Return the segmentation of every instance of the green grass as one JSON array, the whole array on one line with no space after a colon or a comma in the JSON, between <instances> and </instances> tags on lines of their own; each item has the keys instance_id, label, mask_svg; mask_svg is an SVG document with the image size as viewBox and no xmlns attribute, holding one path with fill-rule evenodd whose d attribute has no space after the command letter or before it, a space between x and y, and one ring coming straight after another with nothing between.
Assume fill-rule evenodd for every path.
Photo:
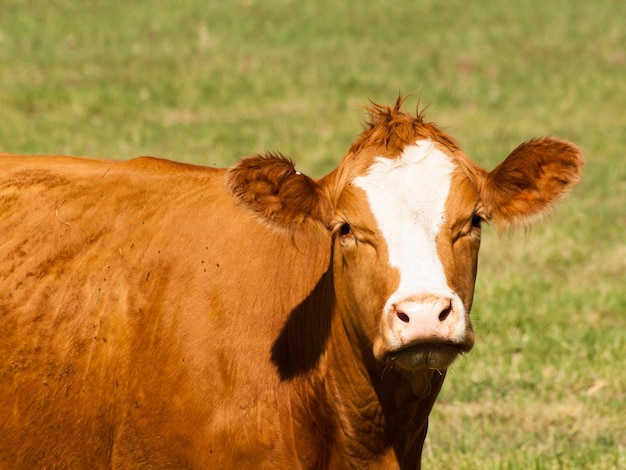
<instances>
[{"instance_id":1,"label":"green grass","mask_svg":"<svg viewBox=\"0 0 626 470\"><path fill-rule=\"evenodd\" d=\"M360 131L367 99L390 104L399 92L419 92L421 105L430 105L426 116L456 136L468 154L490 169L521 141L543 134L553 134L579 143L588 159L585 180L551 218L528 234L499 237L489 230L484 238L473 317L477 334L476 348L453 367L433 413L425 453L424 468L489 469L626 468L626 310L626 89L626 4L621 0L523 0L518 2L484 1L315 1L136 1L4 0L0 5L0 150L21 153L59 153L126 158L146 154L209 165L227 165L244 155L273 148L293 157L301 170L320 177L331 169ZM417 96L407 102L407 110L416 106Z\"/></svg>"}]
</instances>

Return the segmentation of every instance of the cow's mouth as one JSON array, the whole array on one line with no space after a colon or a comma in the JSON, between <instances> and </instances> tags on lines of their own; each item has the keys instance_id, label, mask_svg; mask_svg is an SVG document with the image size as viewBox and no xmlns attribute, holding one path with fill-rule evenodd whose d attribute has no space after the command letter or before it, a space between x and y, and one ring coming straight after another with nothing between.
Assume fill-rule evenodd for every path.
<instances>
[{"instance_id":1,"label":"cow's mouth","mask_svg":"<svg viewBox=\"0 0 626 470\"><path fill-rule=\"evenodd\" d=\"M446 370L458 356L467 351L461 344L445 343L420 343L405 347L396 351L393 351L388 354L388 361L400 368L406 370L431 369Z\"/></svg>"}]
</instances>

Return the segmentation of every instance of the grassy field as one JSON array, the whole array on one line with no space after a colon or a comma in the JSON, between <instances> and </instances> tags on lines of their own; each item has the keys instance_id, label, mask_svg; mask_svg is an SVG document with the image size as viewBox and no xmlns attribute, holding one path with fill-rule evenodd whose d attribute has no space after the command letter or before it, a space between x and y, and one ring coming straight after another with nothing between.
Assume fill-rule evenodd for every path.
<instances>
[{"instance_id":1,"label":"grassy field","mask_svg":"<svg viewBox=\"0 0 626 470\"><path fill-rule=\"evenodd\" d=\"M429 105L427 117L455 135L468 154L490 169L522 140L551 133L581 145L588 161L584 181L551 218L527 234L498 236L489 229L484 237L473 317L477 336L476 348L453 366L433 415L425 451L424 468L487 469L626 469L626 3L620 0L433 1L264 1L98 0L2 0L0 7L0 150L21 153L58 153L125 158L148 154L207 165L228 165L241 156L272 148L294 157L300 170L319 177L332 169L360 130L368 100L389 104L400 93L419 92L421 105ZM417 105L417 95L406 104L410 111Z\"/></svg>"}]
</instances>

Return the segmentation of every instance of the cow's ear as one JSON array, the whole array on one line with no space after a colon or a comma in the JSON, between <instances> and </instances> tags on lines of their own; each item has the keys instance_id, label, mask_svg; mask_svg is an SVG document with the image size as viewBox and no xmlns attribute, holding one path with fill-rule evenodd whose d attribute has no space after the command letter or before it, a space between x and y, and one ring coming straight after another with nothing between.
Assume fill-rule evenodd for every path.
<instances>
[{"instance_id":1,"label":"cow's ear","mask_svg":"<svg viewBox=\"0 0 626 470\"><path fill-rule=\"evenodd\" d=\"M547 137L543 137L526 142L517 147L501 164L488 174L483 186L481 197L486 210L498 228L505 230L512 227L529 225L546 214L554 203L563 197L581 178L584 160L580 150L569 142Z\"/></svg>"},{"instance_id":2,"label":"cow's ear","mask_svg":"<svg viewBox=\"0 0 626 470\"><path fill-rule=\"evenodd\" d=\"M226 182L228 188L238 202L243 204L257 214L265 221L284 228L296 228L302 225L306 220L315 220L327 225L332 217L332 204L317 182L307 176L296 171L293 162L289 159L279 154L268 153L263 155L256 155L244 158L227 171Z\"/></svg>"}]
</instances>

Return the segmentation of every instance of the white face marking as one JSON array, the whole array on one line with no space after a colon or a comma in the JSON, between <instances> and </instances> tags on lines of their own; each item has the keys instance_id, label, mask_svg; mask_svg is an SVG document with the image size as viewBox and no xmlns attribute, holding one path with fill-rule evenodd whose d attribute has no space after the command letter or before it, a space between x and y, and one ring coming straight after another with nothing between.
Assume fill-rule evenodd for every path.
<instances>
[{"instance_id":1,"label":"white face marking","mask_svg":"<svg viewBox=\"0 0 626 470\"><path fill-rule=\"evenodd\" d=\"M396 159L378 157L366 175L355 179L354 184L365 191L372 211L388 247L389 263L400 271L400 284L398 289L389 300L388 305L413 295L426 292L437 295L452 296L452 291L447 284L444 268L438 256L436 246L436 236L444 220L445 203L450 189L452 172L455 167L451 159L440 150L429 140L419 140L415 145L407 146L402 154Z\"/></svg>"}]
</instances>

